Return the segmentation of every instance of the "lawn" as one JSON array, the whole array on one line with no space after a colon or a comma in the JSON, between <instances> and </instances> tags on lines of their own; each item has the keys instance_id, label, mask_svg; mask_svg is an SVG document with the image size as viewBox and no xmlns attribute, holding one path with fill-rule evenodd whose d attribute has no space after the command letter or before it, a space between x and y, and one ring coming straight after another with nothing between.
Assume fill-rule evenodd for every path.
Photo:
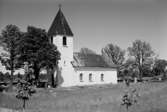
<instances>
[{"instance_id":1,"label":"lawn","mask_svg":"<svg viewBox=\"0 0 167 112\"><path fill-rule=\"evenodd\" d=\"M79 87L68 88L46 89L38 89L36 94L34 94L28 102L26 106L27 108L27 112L126 112L125 107L120 106L122 96L127 89L127 87L123 84L120 84L116 85L105 85L101 86ZM139 98L138 103L132 106L129 110L129 112L167 112L167 107L166 109L167 103L167 82L160 83L156 82L152 83L144 83L132 84L130 88L136 88L139 92L140 97ZM0 107L12 108L18 111L21 107L21 101L16 99L14 93L0 93Z\"/></svg>"}]
</instances>

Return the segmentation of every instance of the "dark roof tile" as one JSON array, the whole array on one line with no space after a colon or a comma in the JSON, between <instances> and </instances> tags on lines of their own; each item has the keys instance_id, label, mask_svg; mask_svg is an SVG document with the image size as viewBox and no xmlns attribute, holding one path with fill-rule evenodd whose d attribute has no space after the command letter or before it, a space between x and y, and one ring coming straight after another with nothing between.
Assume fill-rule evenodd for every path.
<instances>
[{"instance_id":1,"label":"dark roof tile","mask_svg":"<svg viewBox=\"0 0 167 112\"><path fill-rule=\"evenodd\" d=\"M61 8L60 8L51 26L49 30L48 29L48 33L51 37L52 36L60 35L73 36L73 34L69 26L67 21L66 20L65 15L64 17L62 10L61 12Z\"/></svg>"},{"instance_id":2,"label":"dark roof tile","mask_svg":"<svg viewBox=\"0 0 167 112\"><path fill-rule=\"evenodd\" d=\"M80 53L74 53L74 62L72 63L74 67L95 67L110 68L116 68L116 65L109 66L104 60L101 55L93 54L85 54L87 55Z\"/></svg>"}]
</instances>

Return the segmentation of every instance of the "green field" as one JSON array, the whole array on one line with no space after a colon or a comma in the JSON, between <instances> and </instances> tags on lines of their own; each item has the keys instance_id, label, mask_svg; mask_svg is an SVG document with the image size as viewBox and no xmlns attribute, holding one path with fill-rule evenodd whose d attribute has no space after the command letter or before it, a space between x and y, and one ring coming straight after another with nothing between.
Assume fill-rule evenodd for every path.
<instances>
[{"instance_id":1,"label":"green field","mask_svg":"<svg viewBox=\"0 0 167 112\"><path fill-rule=\"evenodd\" d=\"M119 84L117 85L105 85L101 86L83 87L64 88L50 89L38 89L36 94L34 94L28 102L26 106L27 106L27 112L126 112L126 111L125 107L121 106L121 100L122 96L127 89L124 84ZM139 92L140 97L139 98L138 103L132 106L129 110L129 112L167 112L167 82L159 83L154 83L140 83L131 85L131 88L136 88ZM11 108L15 109L16 110L20 110L21 106L21 101L16 99L14 93L0 93L0 107Z\"/></svg>"}]
</instances>

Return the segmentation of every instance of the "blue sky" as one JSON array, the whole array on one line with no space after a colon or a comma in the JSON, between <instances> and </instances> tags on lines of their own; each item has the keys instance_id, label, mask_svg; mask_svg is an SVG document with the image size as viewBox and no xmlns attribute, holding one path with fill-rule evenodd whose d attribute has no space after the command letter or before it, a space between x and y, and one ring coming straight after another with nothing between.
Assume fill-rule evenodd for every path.
<instances>
[{"instance_id":1,"label":"blue sky","mask_svg":"<svg viewBox=\"0 0 167 112\"><path fill-rule=\"evenodd\" d=\"M98 53L100 53L102 48L111 43L116 44L124 49L132 45L133 40L140 39L149 42L157 54L159 54L159 58L167 59L167 54L166 50L167 46L167 4L166 0L0 0L0 31L8 24L14 24L20 27L21 31L26 31L26 26L31 25L42 28L48 30L53 20L57 13L58 9L58 4L61 3L62 5L62 10L74 34L74 51L79 51L80 48L85 47L89 48L93 50Z\"/></svg>"}]
</instances>

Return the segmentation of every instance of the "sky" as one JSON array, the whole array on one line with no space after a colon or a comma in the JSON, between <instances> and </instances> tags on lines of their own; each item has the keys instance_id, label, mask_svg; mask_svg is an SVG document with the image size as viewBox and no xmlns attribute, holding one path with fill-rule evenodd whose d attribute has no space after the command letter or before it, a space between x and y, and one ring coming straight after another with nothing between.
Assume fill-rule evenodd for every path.
<instances>
[{"instance_id":1,"label":"sky","mask_svg":"<svg viewBox=\"0 0 167 112\"><path fill-rule=\"evenodd\" d=\"M18 26L22 31L26 31L27 26L29 25L41 28L48 30L53 20L56 15L59 8L58 5L61 4L62 6L62 10L74 34L74 50L75 52L80 50L80 48L85 47L89 48L93 50L97 53L101 53L101 49L110 43L115 44L126 50L128 46L132 46L132 42L138 39L145 41L150 43L153 49L159 56L159 58L167 59L167 54L166 50L167 46L167 0L0 0L0 32L7 24L13 24Z\"/></svg>"}]
</instances>

